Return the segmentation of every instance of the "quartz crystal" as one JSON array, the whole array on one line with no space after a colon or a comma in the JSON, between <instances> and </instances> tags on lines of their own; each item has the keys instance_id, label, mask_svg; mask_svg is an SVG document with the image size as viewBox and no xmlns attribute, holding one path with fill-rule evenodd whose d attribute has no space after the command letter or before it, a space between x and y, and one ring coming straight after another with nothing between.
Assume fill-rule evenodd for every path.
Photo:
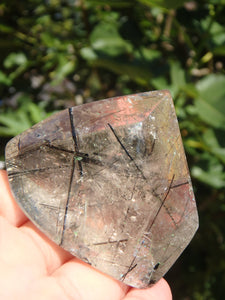
<instances>
[{"instance_id":1,"label":"quartz crystal","mask_svg":"<svg viewBox=\"0 0 225 300\"><path fill-rule=\"evenodd\" d=\"M101 271L129 285L139 288L144 288L157 281L166 273L191 240L198 227L198 218L193 191L171 95L168 91L155 91L107 99L70 108L57 113L9 141L6 148L6 165L11 188L16 200L24 212L37 227L56 243L74 255Z\"/></svg>"}]
</instances>

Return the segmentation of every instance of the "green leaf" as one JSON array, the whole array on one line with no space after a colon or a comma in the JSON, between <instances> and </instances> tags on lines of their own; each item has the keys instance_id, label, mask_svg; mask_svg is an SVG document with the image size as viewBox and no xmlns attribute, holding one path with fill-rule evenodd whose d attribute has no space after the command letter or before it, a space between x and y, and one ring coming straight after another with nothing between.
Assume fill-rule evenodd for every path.
<instances>
[{"instance_id":1,"label":"green leaf","mask_svg":"<svg viewBox=\"0 0 225 300\"><path fill-rule=\"evenodd\" d=\"M86 0L87 3L94 5L109 5L111 7L128 7L133 5L132 2L133 1L127 0L116 0L112 1L108 0Z\"/></svg>"},{"instance_id":2,"label":"green leaf","mask_svg":"<svg viewBox=\"0 0 225 300\"><path fill-rule=\"evenodd\" d=\"M186 82L185 77L185 73L183 69L182 69L180 64L178 61L175 61L171 62L171 68L170 72L171 80L171 88L173 92L174 97L176 97L177 93L185 86Z\"/></svg>"},{"instance_id":3,"label":"green leaf","mask_svg":"<svg viewBox=\"0 0 225 300\"><path fill-rule=\"evenodd\" d=\"M171 90L171 87L167 81L165 77L161 76L159 77L153 78L151 79L151 83L154 87L154 88L159 90L162 89L166 89Z\"/></svg>"},{"instance_id":4,"label":"green leaf","mask_svg":"<svg viewBox=\"0 0 225 300\"><path fill-rule=\"evenodd\" d=\"M210 3L212 4L216 4L219 5L217 4L221 5L225 5L225 0L211 0Z\"/></svg>"},{"instance_id":5,"label":"green leaf","mask_svg":"<svg viewBox=\"0 0 225 300\"><path fill-rule=\"evenodd\" d=\"M92 32L90 38L91 45L94 50L103 52L105 54L112 56L116 56L128 52L132 49L132 46L126 41L121 37L116 26L116 24L112 24L103 22L97 25Z\"/></svg>"},{"instance_id":6,"label":"green leaf","mask_svg":"<svg viewBox=\"0 0 225 300\"><path fill-rule=\"evenodd\" d=\"M89 60L94 60L98 58L98 56L92 48L88 47L85 47L81 49L80 52L81 55L84 59Z\"/></svg>"},{"instance_id":7,"label":"green leaf","mask_svg":"<svg viewBox=\"0 0 225 300\"><path fill-rule=\"evenodd\" d=\"M90 62L91 66L95 66L104 68L109 70L117 74L125 75L132 80L134 80L141 85L149 88L149 84L152 79L157 85L157 77L152 78L154 73L155 77L160 71L160 66L158 67L159 62L160 58L160 54L158 51L144 48L139 49L140 51L133 52L133 56L132 60L128 57L124 56L120 56L115 58L109 55L105 55L96 51L90 48L86 47L81 49L80 53L82 57Z\"/></svg>"},{"instance_id":8,"label":"green leaf","mask_svg":"<svg viewBox=\"0 0 225 300\"><path fill-rule=\"evenodd\" d=\"M0 24L0 32L5 33L11 33L15 30L13 28L1 23Z\"/></svg>"},{"instance_id":9,"label":"green leaf","mask_svg":"<svg viewBox=\"0 0 225 300\"><path fill-rule=\"evenodd\" d=\"M30 118L34 124L40 122L43 118L43 109L41 108L36 104L32 102L29 102L27 105L26 110L27 108L27 112L29 112L30 116Z\"/></svg>"},{"instance_id":10,"label":"green leaf","mask_svg":"<svg viewBox=\"0 0 225 300\"><path fill-rule=\"evenodd\" d=\"M5 68L10 68L15 66L19 66L23 65L27 63L27 59L24 53L21 52L17 53L12 52L12 53L9 54L4 61L4 64Z\"/></svg>"},{"instance_id":11,"label":"green leaf","mask_svg":"<svg viewBox=\"0 0 225 300\"><path fill-rule=\"evenodd\" d=\"M223 26L217 22L214 21L211 26L210 28L210 32L212 36L212 41L216 44L214 45L220 46L220 45L224 47L225 39L225 33L224 26ZM207 18L209 19L209 22L211 22L211 18Z\"/></svg>"},{"instance_id":12,"label":"green leaf","mask_svg":"<svg viewBox=\"0 0 225 300\"><path fill-rule=\"evenodd\" d=\"M198 114L201 119L208 124L216 128L221 128L225 129L225 75L219 75L211 74L198 82L196 86L199 93L198 97L195 100L195 105L197 109Z\"/></svg>"},{"instance_id":13,"label":"green leaf","mask_svg":"<svg viewBox=\"0 0 225 300\"><path fill-rule=\"evenodd\" d=\"M53 36L48 32L43 32L41 35L41 39L45 46L50 48L55 47L53 48L58 48L61 44L61 43L60 39L54 36Z\"/></svg>"},{"instance_id":14,"label":"green leaf","mask_svg":"<svg viewBox=\"0 0 225 300\"><path fill-rule=\"evenodd\" d=\"M14 136L22 132L32 126L32 125L26 113L22 110L18 110L17 113L12 112L8 112L8 113L4 115L0 115L0 123L4 125L5 126L0 126L0 134L6 136Z\"/></svg>"},{"instance_id":15,"label":"green leaf","mask_svg":"<svg viewBox=\"0 0 225 300\"><path fill-rule=\"evenodd\" d=\"M212 151L225 165L225 148L221 148L217 147L219 148L213 148L213 151Z\"/></svg>"},{"instance_id":16,"label":"green leaf","mask_svg":"<svg viewBox=\"0 0 225 300\"><path fill-rule=\"evenodd\" d=\"M211 186L218 189L225 187L225 176L224 167L222 163L213 155L207 152L204 152L196 165L192 167L192 176L199 180L207 185Z\"/></svg>"},{"instance_id":17,"label":"green leaf","mask_svg":"<svg viewBox=\"0 0 225 300\"><path fill-rule=\"evenodd\" d=\"M12 80L5 74L1 71L0 72L0 83L5 84L5 85L10 86L12 84Z\"/></svg>"},{"instance_id":18,"label":"green leaf","mask_svg":"<svg viewBox=\"0 0 225 300\"><path fill-rule=\"evenodd\" d=\"M183 6L184 3L188 1L184 0L138 0L139 2L149 6L152 7L160 7L166 9L175 9L179 7Z\"/></svg>"},{"instance_id":19,"label":"green leaf","mask_svg":"<svg viewBox=\"0 0 225 300\"><path fill-rule=\"evenodd\" d=\"M62 80L66 78L67 75L74 71L75 67L75 62L74 60L70 60L62 55L60 56L59 57L59 62L57 67L51 74L52 79L53 77L53 84L57 84L62 81Z\"/></svg>"},{"instance_id":20,"label":"green leaf","mask_svg":"<svg viewBox=\"0 0 225 300\"><path fill-rule=\"evenodd\" d=\"M215 188L221 188L225 187L225 175L223 172L222 168L218 165L219 166L216 166L212 169L209 171L205 171L201 168L197 166L194 166L192 170L192 176L204 183Z\"/></svg>"},{"instance_id":21,"label":"green leaf","mask_svg":"<svg viewBox=\"0 0 225 300\"><path fill-rule=\"evenodd\" d=\"M221 56L225 56L225 48L222 44L222 46L215 47L213 50L214 55Z\"/></svg>"},{"instance_id":22,"label":"green leaf","mask_svg":"<svg viewBox=\"0 0 225 300\"><path fill-rule=\"evenodd\" d=\"M224 146L225 140L223 144L220 144L218 137L214 129L210 128L205 131L203 135L203 140L205 144L208 148L211 153L212 153L220 160L225 164L225 148ZM224 139L225 133L225 131L222 131L219 136L221 140Z\"/></svg>"},{"instance_id":23,"label":"green leaf","mask_svg":"<svg viewBox=\"0 0 225 300\"><path fill-rule=\"evenodd\" d=\"M45 111L43 107L41 107L41 103L38 105L33 102L31 98L26 95L23 94L18 100L19 105L18 109L14 110L10 108L2 114L0 116L0 135L5 136L14 136L24 131L29 128L33 125L39 122L49 115Z\"/></svg>"},{"instance_id":24,"label":"green leaf","mask_svg":"<svg viewBox=\"0 0 225 300\"><path fill-rule=\"evenodd\" d=\"M117 74L122 74L129 75L129 78L136 81L141 85L146 86L150 80L152 76L151 70L150 69L147 64L145 64L138 60L133 61L133 64L128 61L123 59L116 59L116 60L109 57L100 57L91 63L95 66L101 67L109 70Z\"/></svg>"}]
</instances>

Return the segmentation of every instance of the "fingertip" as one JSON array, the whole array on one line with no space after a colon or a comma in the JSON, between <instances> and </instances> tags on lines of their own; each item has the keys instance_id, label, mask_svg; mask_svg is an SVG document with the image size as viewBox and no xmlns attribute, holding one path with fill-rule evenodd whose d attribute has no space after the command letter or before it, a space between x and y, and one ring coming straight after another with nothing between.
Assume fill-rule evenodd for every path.
<instances>
[{"instance_id":1,"label":"fingertip","mask_svg":"<svg viewBox=\"0 0 225 300\"><path fill-rule=\"evenodd\" d=\"M161 299L172 300L172 292L170 287L167 281L163 278L159 280L156 284L155 290L157 287L157 292L160 293L161 293L161 298L158 299Z\"/></svg>"},{"instance_id":2,"label":"fingertip","mask_svg":"<svg viewBox=\"0 0 225 300\"><path fill-rule=\"evenodd\" d=\"M57 270L53 275L64 289L71 295L75 293L80 295L79 299L105 300L105 299L109 300L111 299L116 300L123 299L129 289L129 287L122 282L115 279L97 270L91 266L84 262L76 258L73 258Z\"/></svg>"},{"instance_id":3,"label":"fingertip","mask_svg":"<svg viewBox=\"0 0 225 300\"><path fill-rule=\"evenodd\" d=\"M165 279L163 278L157 282L157 283L150 287L146 289L139 289L133 288L129 291L127 295L123 300L172 300L172 293L169 285Z\"/></svg>"}]
</instances>

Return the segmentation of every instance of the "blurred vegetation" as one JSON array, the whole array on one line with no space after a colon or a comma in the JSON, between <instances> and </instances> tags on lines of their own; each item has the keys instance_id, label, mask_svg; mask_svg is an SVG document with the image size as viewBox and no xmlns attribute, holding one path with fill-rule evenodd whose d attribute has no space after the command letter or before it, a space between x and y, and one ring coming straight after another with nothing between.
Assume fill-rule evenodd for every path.
<instances>
[{"instance_id":1,"label":"blurred vegetation","mask_svg":"<svg viewBox=\"0 0 225 300\"><path fill-rule=\"evenodd\" d=\"M200 217L200 228L193 241L166 277L172 288L174 299L195 300L224 299L225 273L225 171L225 74L224 70L225 44L225 0L197 1L167 0L90 0L86 1L66 0L19 0L1 0L0 5L0 144L2 160L5 146L8 139L43 119L53 112L68 107L104 98L143 91L159 89L169 89L173 96L193 181Z\"/></svg>"}]
</instances>

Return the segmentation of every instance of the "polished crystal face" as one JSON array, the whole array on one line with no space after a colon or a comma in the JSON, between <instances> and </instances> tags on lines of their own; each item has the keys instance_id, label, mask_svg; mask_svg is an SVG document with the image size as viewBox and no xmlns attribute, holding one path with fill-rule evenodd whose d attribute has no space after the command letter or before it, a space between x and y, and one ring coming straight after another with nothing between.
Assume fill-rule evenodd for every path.
<instances>
[{"instance_id":1,"label":"polished crystal face","mask_svg":"<svg viewBox=\"0 0 225 300\"><path fill-rule=\"evenodd\" d=\"M168 91L156 91L108 99L66 109L39 123L11 140L6 146L6 164L11 187L16 200L27 216L52 240L74 255L96 268L134 287L143 288L159 280L169 269L191 240L198 227L198 216L190 178L172 98Z\"/></svg>"}]
</instances>

